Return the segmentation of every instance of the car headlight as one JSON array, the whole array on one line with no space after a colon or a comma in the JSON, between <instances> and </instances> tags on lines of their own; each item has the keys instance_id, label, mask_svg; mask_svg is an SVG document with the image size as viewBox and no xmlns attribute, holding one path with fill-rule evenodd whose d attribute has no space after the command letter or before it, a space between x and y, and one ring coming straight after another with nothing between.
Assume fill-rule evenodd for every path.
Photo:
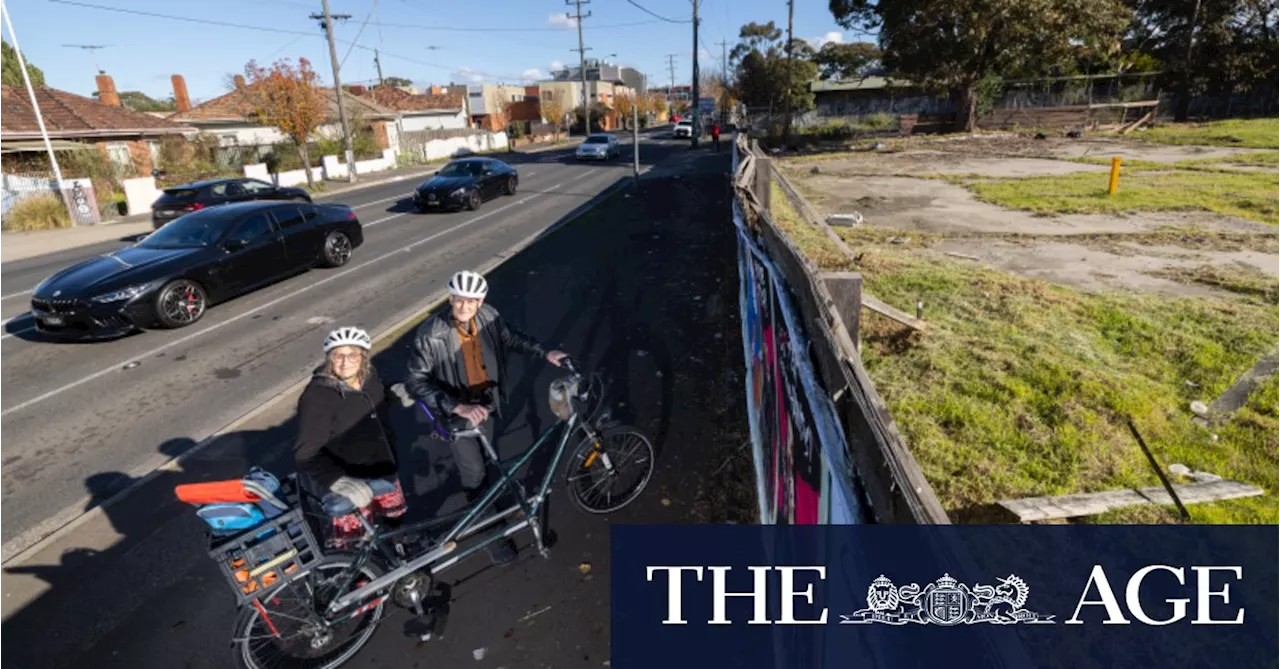
<instances>
[{"instance_id":1,"label":"car headlight","mask_svg":"<svg viewBox=\"0 0 1280 669\"><path fill-rule=\"evenodd\" d=\"M140 285L132 286L101 295L93 297L92 301L103 304L128 300L132 299L144 293L150 286L150 284L142 284Z\"/></svg>"},{"instance_id":2,"label":"car headlight","mask_svg":"<svg viewBox=\"0 0 1280 669\"><path fill-rule=\"evenodd\" d=\"M450 195L452 197L459 197L463 196L466 192L466 187L460 187L451 192Z\"/></svg>"}]
</instances>

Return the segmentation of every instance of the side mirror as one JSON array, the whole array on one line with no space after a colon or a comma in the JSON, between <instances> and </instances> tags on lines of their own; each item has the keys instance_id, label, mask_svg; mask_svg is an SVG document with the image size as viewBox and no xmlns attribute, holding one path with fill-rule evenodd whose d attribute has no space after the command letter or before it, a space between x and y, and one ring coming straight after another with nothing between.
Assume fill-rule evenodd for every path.
<instances>
[{"instance_id":1,"label":"side mirror","mask_svg":"<svg viewBox=\"0 0 1280 669\"><path fill-rule=\"evenodd\" d=\"M164 172L161 170L154 168L151 171L151 175L153 178L163 176Z\"/></svg>"},{"instance_id":2,"label":"side mirror","mask_svg":"<svg viewBox=\"0 0 1280 669\"><path fill-rule=\"evenodd\" d=\"M237 251L247 246L250 241L243 239L229 239L224 244L224 249L229 252Z\"/></svg>"}]
</instances>

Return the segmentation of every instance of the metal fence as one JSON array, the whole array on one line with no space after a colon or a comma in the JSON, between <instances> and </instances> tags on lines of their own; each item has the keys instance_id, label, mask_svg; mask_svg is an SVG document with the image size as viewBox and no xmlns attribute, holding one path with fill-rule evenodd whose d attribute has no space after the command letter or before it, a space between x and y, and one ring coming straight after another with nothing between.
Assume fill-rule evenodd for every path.
<instances>
[{"instance_id":1,"label":"metal fence","mask_svg":"<svg viewBox=\"0 0 1280 669\"><path fill-rule=\"evenodd\" d=\"M53 178L45 175L27 174L1 174L0 179L0 220L5 228L9 228L9 218L15 207L27 201L43 198L52 198L66 207L74 225L91 225L101 223L104 218L98 204L92 180L87 178L65 179L63 183L64 189L59 191L57 181Z\"/></svg>"}]
</instances>

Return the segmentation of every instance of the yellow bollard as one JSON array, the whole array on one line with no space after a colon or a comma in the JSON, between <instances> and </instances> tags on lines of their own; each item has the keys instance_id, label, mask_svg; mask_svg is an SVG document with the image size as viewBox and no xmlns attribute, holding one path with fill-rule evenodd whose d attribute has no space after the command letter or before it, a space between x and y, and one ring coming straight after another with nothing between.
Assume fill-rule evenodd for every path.
<instances>
[{"instance_id":1,"label":"yellow bollard","mask_svg":"<svg viewBox=\"0 0 1280 669\"><path fill-rule=\"evenodd\" d=\"M1109 195L1113 195L1117 192L1120 172L1120 168L1122 163L1122 158L1118 156L1112 158L1109 185Z\"/></svg>"}]
</instances>

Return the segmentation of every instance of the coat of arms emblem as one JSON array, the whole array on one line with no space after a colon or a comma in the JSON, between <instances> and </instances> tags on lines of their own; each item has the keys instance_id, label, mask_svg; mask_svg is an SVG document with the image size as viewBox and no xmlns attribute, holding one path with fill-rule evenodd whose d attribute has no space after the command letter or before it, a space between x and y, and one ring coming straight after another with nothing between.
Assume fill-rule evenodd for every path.
<instances>
[{"instance_id":1,"label":"coat of arms emblem","mask_svg":"<svg viewBox=\"0 0 1280 669\"><path fill-rule=\"evenodd\" d=\"M919 624L955 625L984 623L997 624L1053 624L1052 617L1024 609L1030 588L1023 580L1014 575L999 579L995 586L978 584L971 587L946 574L922 588L916 583L898 587L883 574L873 581L867 592L867 608L842 616L841 624L864 624L879 623L892 625Z\"/></svg>"}]
</instances>

